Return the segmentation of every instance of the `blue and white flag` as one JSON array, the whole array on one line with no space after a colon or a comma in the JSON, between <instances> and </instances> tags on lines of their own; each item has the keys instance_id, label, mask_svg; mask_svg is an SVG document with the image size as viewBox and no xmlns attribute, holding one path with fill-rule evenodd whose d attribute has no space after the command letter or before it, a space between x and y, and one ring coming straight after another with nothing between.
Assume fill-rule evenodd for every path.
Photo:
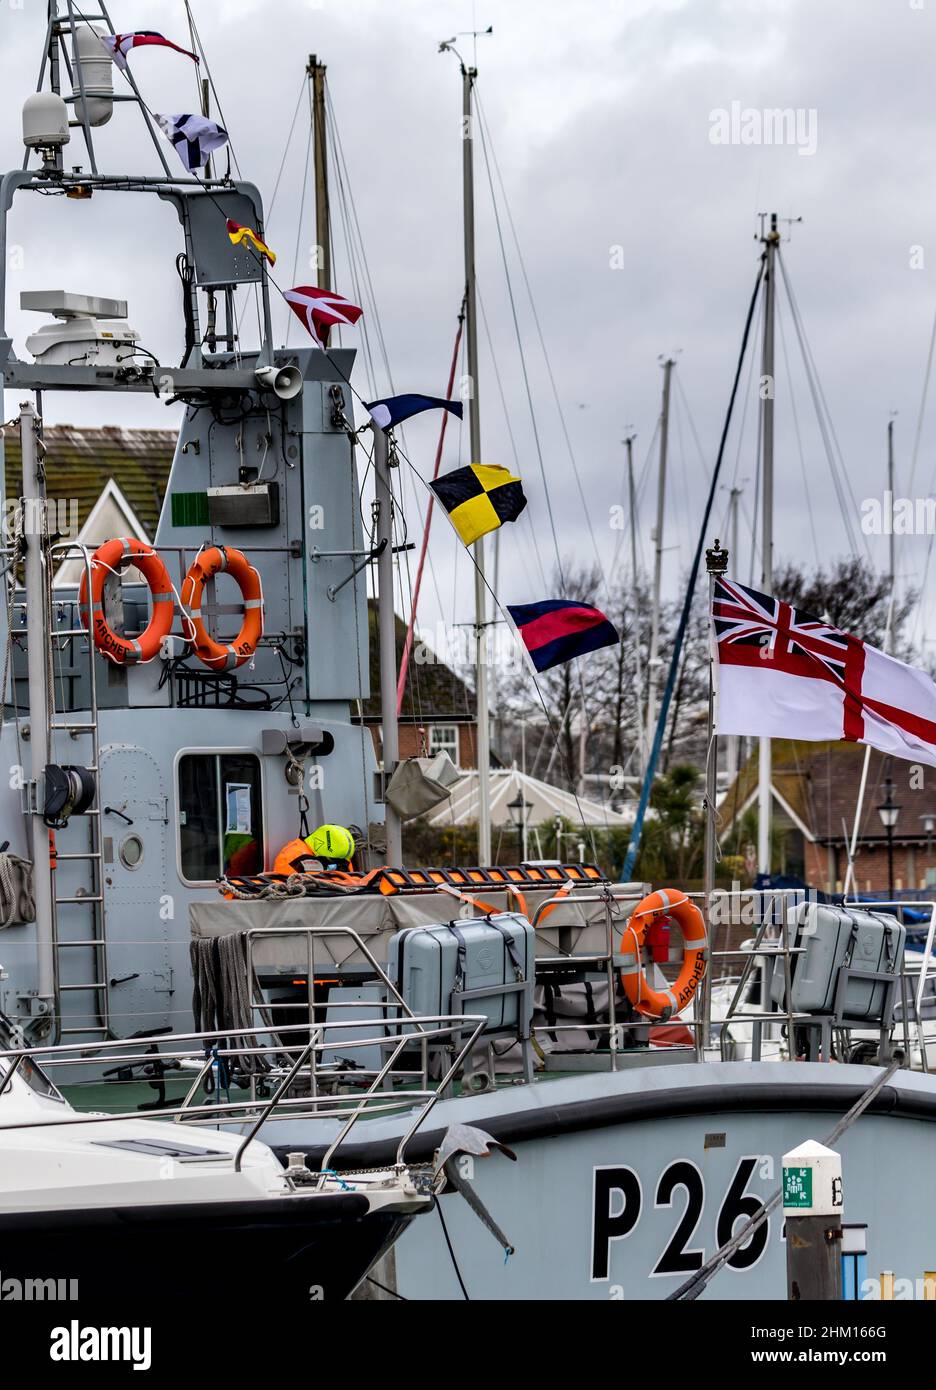
<instances>
[{"instance_id":1,"label":"blue and white flag","mask_svg":"<svg viewBox=\"0 0 936 1390\"><path fill-rule=\"evenodd\" d=\"M154 113L157 123L175 148L187 170L191 173L204 168L210 154L227 143L229 137L226 131L214 122L198 114L181 114L171 115Z\"/></svg>"},{"instance_id":2,"label":"blue and white flag","mask_svg":"<svg viewBox=\"0 0 936 1390\"><path fill-rule=\"evenodd\" d=\"M419 394L403 394L376 401L365 405L375 423L384 429L400 423L413 416L426 410L438 408L449 410L461 419L464 411L459 401L431 397Z\"/></svg>"}]
</instances>

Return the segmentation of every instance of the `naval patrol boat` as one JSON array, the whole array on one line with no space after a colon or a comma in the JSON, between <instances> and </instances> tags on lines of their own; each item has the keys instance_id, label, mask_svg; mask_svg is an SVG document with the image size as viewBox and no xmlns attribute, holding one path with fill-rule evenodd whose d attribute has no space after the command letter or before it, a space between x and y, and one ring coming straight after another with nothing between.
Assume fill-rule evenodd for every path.
<instances>
[{"instance_id":1,"label":"naval patrol boat","mask_svg":"<svg viewBox=\"0 0 936 1390\"><path fill-rule=\"evenodd\" d=\"M39 88L23 112L30 161L0 180L0 370L6 395L23 404L3 440L21 475L4 540L2 759L13 771L0 791L4 839L0 998L16 1050L78 1086L91 1083L91 1053L117 1046L120 1056L86 1103L120 1112L138 1086L192 1125L261 1139L289 1165L329 1177L338 1146L343 1172L398 1171L404 1158L428 1165L435 1210L404 1231L381 1283L401 1297L526 1299L783 1298L784 1230L775 1202L782 1155L807 1138L827 1139L843 1154L846 1220L867 1229L868 1267L916 1279L936 1258L936 1231L898 1172L926 1172L936 1149L936 1081L901 1066L910 1050L893 1025L906 982L897 918L858 923L851 934L788 894L698 894L611 882L590 863L404 867L399 852L392 586L392 440L381 424L355 425L354 353L346 347L274 347L269 264L249 243L231 241L228 222L265 234L258 188L225 175L178 176L131 76L120 108L89 21L52 0ZM89 200L132 197L167 204L177 216L183 359L174 366L140 349L123 283L33 291L22 304L47 318L24 352L6 330L13 205L34 198L65 240L79 235ZM174 460L153 545L116 535L95 552L58 533L43 474L43 409L51 391L156 396L185 406ZM725 1061L706 1000L705 967L738 951L714 950L715 903L757 927L741 976L755 957L771 968L771 1007L757 1011L749 1057ZM355 826L355 873L271 874L275 853L305 822ZM137 106L162 171L140 175L98 169L94 131ZM368 693L367 566L379 566L383 766L357 712ZM376 480L374 544L364 539L358 455L369 429ZM843 1041L854 1026L878 1038L872 1065L846 1063ZM760 1029L784 1027L792 1061L761 1060ZM88 167L66 168L62 150L74 129L83 139ZM671 964L646 931L676 921ZM258 340L236 304L243 289L257 298ZM81 582L51 585L64 560L77 560ZM62 54L68 54L73 91L62 96ZM470 112L472 70L462 70Z\"/></svg>"}]
</instances>

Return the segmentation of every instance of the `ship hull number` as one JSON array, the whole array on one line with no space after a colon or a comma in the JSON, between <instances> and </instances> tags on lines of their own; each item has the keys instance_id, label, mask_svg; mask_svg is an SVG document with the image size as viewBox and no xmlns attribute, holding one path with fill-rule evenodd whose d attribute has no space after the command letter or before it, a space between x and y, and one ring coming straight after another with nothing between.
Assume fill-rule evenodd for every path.
<instances>
[{"instance_id":1,"label":"ship hull number","mask_svg":"<svg viewBox=\"0 0 936 1390\"><path fill-rule=\"evenodd\" d=\"M653 1204L655 1209L671 1208L675 1214L675 1225L651 1272L651 1277L693 1274L703 1266L707 1252L697 1236L707 1197L702 1172L691 1160L683 1159L669 1163L657 1181ZM594 1283L609 1280L613 1245L627 1238L639 1224L646 1201L638 1173L628 1166L596 1166L593 1176L591 1279ZM760 1157L741 1157L720 1203L715 1225L715 1249L721 1248L761 1206L761 1199L746 1188L761 1161ZM728 1267L740 1272L751 1268L760 1260L769 1240L769 1217L727 1261Z\"/></svg>"}]
</instances>

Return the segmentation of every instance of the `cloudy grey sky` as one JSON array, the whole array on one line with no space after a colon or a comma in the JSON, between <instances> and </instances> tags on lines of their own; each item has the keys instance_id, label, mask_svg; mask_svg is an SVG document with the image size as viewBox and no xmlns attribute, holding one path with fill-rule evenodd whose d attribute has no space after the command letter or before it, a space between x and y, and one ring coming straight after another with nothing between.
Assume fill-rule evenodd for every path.
<instances>
[{"instance_id":1,"label":"cloudy grey sky","mask_svg":"<svg viewBox=\"0 0 936 1390\"><path fill-rule=\"evenodd\" d=\"M478 40L479 91L530 280L604 566L624 562L609 515L623 496L625 426L637 431L642 557L651 560L652 467L645 467L659 412L660 353L678 352L667 529L666 588L674 596L689 555L723 416L758 256L757 212L799 218L783 248L852 490L858 502L883 491L886 420L896 410L898 494L907 489L936 297L936 113L931 99L936 0L460 0L193 0L240 169L270 200L309 52L328 62L329 83L397 388L442 394L462 287L459 74L454 58L436 53L439 39L493 23L494 35ZM174 261L180 237L173 213L152 199L97 197L87 204L20 197L10 233L23 255L8 277L7 314L19 351L34 319L17 308L21 288L63 288L125 297L144 343L166 361L178 361L181 339ZM547 575L553 569L553 546L484 167L478 148L479 280L510 422L507 427L487 340L482 340L481 383L485 461L513 465L516 446L530 502L528 520L503 533L499 591L510 602L544 596L533 540ZM849 551L849 529L871 564L886 564L885 540L861 541L858 513L838 505L788 309L781 302L778 353L776 554L808 564ZM517 261L505 229L548 486L563 555L587 565L594 553ZM0 0L0 160L6 168L21 163L19 109L38 72L45 0ZM267 227L280 283L288 285L298 244L299 283L307 279L312 210L299 217L308 120L301 116ZM470 572L452 532L437 522L422 621L469 618ZM816 146L712 143L714 111L798 108ZM184 58L151 49L132 55L133 70L151 107L166 111L193 109L193 68ZM47 401L48 420L166 426L178 417L155 401L74 396ZM124 105L99 136L99 163L108 170L156 171L155 156L136 114ZM153 27L188 46L182 0L112 0L111 17L118 30ZM729 449L723 480L746 480L742 509L753 516L756 445L753 402ZM437 423L431 415L411 424L406 447L421 470L431 469ZM921 583L930 538L900 541L897 566L903 583ZM929 493L936 459L936 421L925 419L913 493ZM453 429L445 466L466 460L466 439ZM339 231L336 288L352 291ZM425 499L411 486L406 503L412 533ZM743 519L739 578L748 576L750 527ZM722 525L728 490L721 492L713 532ZM281 341L289 312L278 304L277 335ZM924 612L918 635L936 636ZM68 163L83 162L76 137Z\"/></svg>"}]
</instances>

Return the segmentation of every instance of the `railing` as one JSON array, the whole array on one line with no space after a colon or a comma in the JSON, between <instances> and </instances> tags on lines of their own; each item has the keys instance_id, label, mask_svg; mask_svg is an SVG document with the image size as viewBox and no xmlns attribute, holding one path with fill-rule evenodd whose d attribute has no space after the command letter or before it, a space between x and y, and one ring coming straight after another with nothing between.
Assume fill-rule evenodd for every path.
<instances>
[{"instance_id":1,"label":"railing","mask_svg":"<svg viewBox=\"0 0 936 1390\"><path fill-rule=\"evenodd\" d=\"M714 898L788 897L794 901L783 903L778 916L776 901L771 902L769 914L765 909L752 942L733 950L712 952L712 958L722 960L741 957L745 962L721 1028L719 1041L722 1058L726 1060L731 1041L730 1024L749 1021L752 1026L751 1059L760 1061L764 1026L784 1021L792 1055L794 1026L816 1024L815 1015L793 1013L792 1008L791 970L793 957L804 952L806 947L791 945L789 909L809 899L805 890L792 890L718 890ZM936 902L925 900L891 902L852 898L844 900L844 906L861 906L872 911L906 908L928 909L930 916L923 958L920 963L905 961L898 977L904 1046L907 1059L911 1056L910 1023L916 1028L922 1071L928 1071L927 1040L923 1023L923 1004L927 982L936 980L931 970L933 945L936 934ZM773 976L779 960L783 966L785 1010L774 1010L764 1007L747 1013L740 1010L756 964L761 963L761 997L764 1004L771 999ZM863 1031L860 1023L849 1022L841 1031L851 1034ZM916 991L908 988L914 980L918 980Z\"/></svg>"},{"instance_id":2,"label":"railing","mask_svg":"<svg viewBox=\"0 0 936 1390\"><path fill-rule=\"evenodd\" d=\"M245 1150L269 1120L287 1118L342 1122L338 1134L331 1139L319 1171L331 1169L335 1154L357 1123L370 1116L415 1109L415 1116L398 1142L395 1163L403 1166L407 1145L458 1072L486 1023L485 1017L460 1015L407 1015L406 1027L417 1031L425 1065L418 1071L394 1068L417 1038L398 1020L377 1019L221 1030L170 1035L171 1050L159 1052L159 1061L198 1070L181 1104L143 1113L139 1110L89 1114L72 1110L59 1116L0 1124L0 1131L62 1126L106 1124L144 1118L159 1121L172 1120L212 1126L242 1122L250 1126L234 1158L238 1171ZM28 1058L48 1071L78 1067L85 1070L94 1059L108 1064L152 1062L154 1055L126 1049L154 1042L155 1039L55 1045L0 1051L0 1117L4 1095ZM324 1055L335 1051L337 1031L342 1052L375 1047L388 1055L376 1069L324 1063ZM448 1047L454 1056L443 1076L432 1086L428 1073L428 1044ZM307 1064L319 1083L314 1095L290 1096ZM238 1075L235 1069L246 1058L265 1063L267 1070ZM213 1072L216 1100L196 1102ZM230 1091L236 1084L249 1092L243 1099L230 1101ZM341 1032L364 1028L369 1036L340 1039ZM260 1094L259 1082L276 1086L269 1100ZM264 1046L256 1040L265 1033L275 1039ZM346 1088L363 1085L362 1094L353 1096Z\"/></svg>"},{"instance_id":3,"label":"railing","mask_svg":"<svg viewBox=\"0 0 936 1390\"><path fill-rule=\"evenodd\" d=\"M419 1042L422 1075L428 1075L430 1040L422 1020L417 1017L387 972L378 962L362 937L353 929L339 925L315 926L295 926L249 928L245 933L247 982L251 1014L271 1023L277 1011L296 1011L297 1005L292 1002L275 1002L263 997L255 956L256 948L276 940L294 940L305 947L308 1025L311 1029L319 1024L319 1016L324 1012L382 1010L382 1029L406 1038L411 1046ZM315 951L316 941L332 941L337 938L345 938L351 945L350 956L359 951L366 961L373 979L370 983L384 992L384 999L344 1000L337 997L342 990L331 991L326 1001L315 998L315 979L319 968ZM315 1053L310 1056L310 1087L314 1095L319 1084ZM329 1033L332 1028L358 1028L365 1026L357 1019L344 1024L327 1021L324 1026ZM341 965L333 957L323 969L332 970ZM453 1037L459 1041L462 1032L453 1024ZM466 1016L466 1030L471 1016ZM449 1085L450 1076L442 1089Z\"/></svg>"},{"instance_id":4,"label":"railing","mask_svg":"<svg viewBox=\"0 0 936 1390\"><path fill-rule=\"evenodd\" d=\"M718 1044L721 1060L729 1060L731 1023L751 1023L751 1060L761 1060L765 1031L773 1024L785 1025L791 1048L796 1026L815 1024L814 1015L795 1012L792 1007L793 962L807 948L794 944L788 929L791 910L809 898L807 889L717 889L707 905L702 891L686 894L707 912L709 941L709 972L693 1003L693 1017L651 1021L654 1028L685 1027L693 1033L696 1059L704 1060L712 1034L711 1001L714 965L724 968L728 962L743 961L740 975L719 981L735 986L726 1017L720 1023ZM616 913L614 903L633 900L633 890L621 895L609 889L591 894L577 892L552 898L541 904L531 918L535 927L548 907L593 902L605 904L607 944L604 954L591 956L537 957L537 968L563 964L578 966L592 964L609 977L609 1022L555 1023L534 1032L608 1032L613 1070L623 1030L643 1027L643 1023L619 1023L615 1011L614 972L618 957L615 936L621 936L626 914ZM858 898L845 901L875 910L910 907L929 911L927 939L921 963L906 960L899 976L900 1014L906 1056L911 1057L911 1026L915 1029L922 1070L928 1071L927 1039L922 1012L928 984L936 990L936 966L932 963L936 935L936 901L864 902ZM714 949L715 934L720 926L745 925L750 921L754 942L734 948ZM762 1007L755 1011L742 1009L754 967L761 963ZM769 1007L774 971L783 969L785 1008ZM859 1024L848 1024L848 1033L862 1032ZM930 1041L936 1046L936 1019Z\"/></svg>"}]
</instances>

